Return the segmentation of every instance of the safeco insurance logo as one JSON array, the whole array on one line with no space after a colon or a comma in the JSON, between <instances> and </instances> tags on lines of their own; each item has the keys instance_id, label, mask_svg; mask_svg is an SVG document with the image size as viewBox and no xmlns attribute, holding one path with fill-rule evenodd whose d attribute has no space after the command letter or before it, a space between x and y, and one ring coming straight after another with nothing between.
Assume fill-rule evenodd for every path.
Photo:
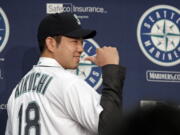
<instances>
[{"instance_id":1,"label":"safeco insurance logo","mask_svg":"<svg viewBox=\"0 0 180 135\"><path fill-rule=\"evenodd\" d=\"M142 51L147 58L154 63L159 65L162 66L174 66L180 63L180 10L174 7L167 5L159 5L151 8L146 11L145 12L140 19L138 23L137 32L137 37L139 45Z\"/></svg>"},{"instance_id":2,"label":"safeco insurance logo","mask_svg":"<svg viewBox=\"0 0 180 135\"><path fill-rule=\"evenodd\" d=\"M58 13L66 12L81 13L96 13L103 14L108 12L102 7L94 6L78 6L74 5L71 3L47 3L46 6L46 10L47 14Z\"/></svg>"},{"instance_id":3,"label":"safeco insurance logo","mask_svg":"<svg viewBox=\"0 0 180 135\"><path fill-rule=\"evenodd\" d=\"M0 53L1 53L6 45L7 42L9 37L9 23L6 15L2 9L1 7L0 9Z\"/></svg>"}]
</instances>

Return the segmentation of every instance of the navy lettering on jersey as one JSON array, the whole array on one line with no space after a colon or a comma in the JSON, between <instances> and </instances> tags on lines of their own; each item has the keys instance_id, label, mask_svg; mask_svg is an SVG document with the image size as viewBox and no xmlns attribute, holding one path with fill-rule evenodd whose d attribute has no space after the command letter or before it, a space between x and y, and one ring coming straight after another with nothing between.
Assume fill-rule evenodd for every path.
<instances>
[{"instance_id":1,"label":"navy lettering on jersey","mask_svg":"<svg viewBox=\"0 0 180 135\"><path fill-rule=\"evenodd\" d=\"M16 98L25 93L30 92L34 92L42 94L45 94L47 88L51 81L52 81L53 77L43 73L38 72L34 72L24 77L16 87L15 94L15 98Z\"/></svg>"}]
</instances>

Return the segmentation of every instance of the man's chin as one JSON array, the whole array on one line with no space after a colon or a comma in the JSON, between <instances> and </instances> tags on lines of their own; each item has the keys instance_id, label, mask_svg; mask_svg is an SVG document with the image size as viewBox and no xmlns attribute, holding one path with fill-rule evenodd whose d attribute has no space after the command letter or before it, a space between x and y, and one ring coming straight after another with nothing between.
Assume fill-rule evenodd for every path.
<instances>
[{"instance_id":1,"label":"man's chin","mask_svg":"<svg viewBox=\"0 0 180 135\"><path fill-rule=\"evenodd\" d=\"M75 64L77 65L74 65L68 68L71 69L73 70L74 68L74 70L77 69L79 64Z\"/></svg>"}]
</instances>

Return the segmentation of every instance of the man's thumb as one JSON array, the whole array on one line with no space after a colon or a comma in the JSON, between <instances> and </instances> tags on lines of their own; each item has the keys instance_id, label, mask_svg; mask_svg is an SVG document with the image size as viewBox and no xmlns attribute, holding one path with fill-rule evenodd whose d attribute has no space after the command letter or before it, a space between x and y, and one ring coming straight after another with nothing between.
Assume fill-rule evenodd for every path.
<instances>
[{"instance_id":1,"label":"man's thumb","mask_svg":"<svg viewBox=\"0 0 180 135\"><path fill-rule=\"evenodd\" d=\"M87 60L92 62L95 63L96 59L95 61L95 56L89 56L87 57L83 60Z\"/></svg>"}]
</instances>

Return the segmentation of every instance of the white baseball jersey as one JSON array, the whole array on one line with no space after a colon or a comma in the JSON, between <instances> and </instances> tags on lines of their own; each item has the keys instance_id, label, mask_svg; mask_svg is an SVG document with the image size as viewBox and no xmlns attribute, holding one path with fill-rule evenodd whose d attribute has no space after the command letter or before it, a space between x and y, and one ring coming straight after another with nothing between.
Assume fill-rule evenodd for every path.
<instances>
[{"instance_id":1,"label":"white baseball jersey","mask_svg":"<svg viewBox=\"0 0 180 135\"><path fill-rule=\"evenodd\" d=\"M21 80L14 89L8 101L7 109L8 113L8 119L6 129L6 135L94 135L98 134L98 129L99 115L103 109L100 103L100 95L83 80L79 78L75 75L64 69L58 63L55 59L49 58L41 57L37 65L34 66Z\"/></svg>"}]
</instances>

